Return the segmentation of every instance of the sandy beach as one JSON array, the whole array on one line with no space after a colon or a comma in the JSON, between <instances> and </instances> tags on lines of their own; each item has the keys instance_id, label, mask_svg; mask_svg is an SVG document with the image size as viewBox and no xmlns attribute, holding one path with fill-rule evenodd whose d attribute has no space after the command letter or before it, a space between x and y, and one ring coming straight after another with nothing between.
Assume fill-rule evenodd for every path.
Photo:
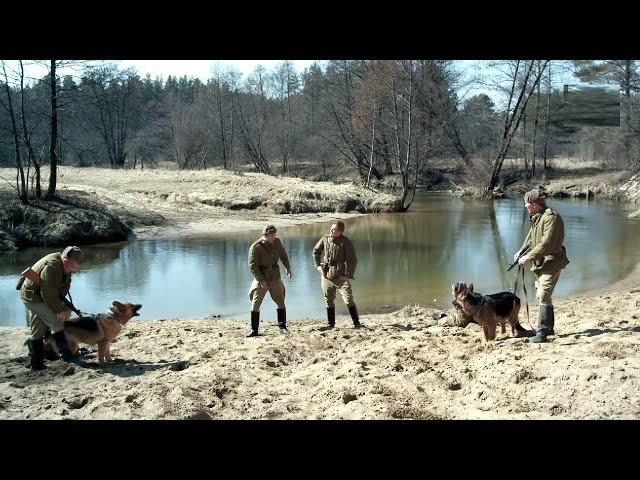
<instances>
[{"instance_id":1,"label":"sandy beach","mask_svg":"<svg viewBox=\"0 0 640 480\"><path fill-rule=\"evenodd\" d=\"M557 300L555 335L548 344L531 344L504 334L486 347L481 342L481 328L473 324L463 328L443 326L430 317L435 310L413 306L388 314L362 316L366 330L353 330L349 317L338 315L336 330L325 332L319 330L325 320L290 321L290 336L280 334L269 308L265 308L260 337L246 340L248 321L205 318L194 320L170 319L129 323L111 348L116 361L99 367L95 352L86 356L86 368L47 360L48 370L34 373L25 368L27 328L0 327L0 419L636 419L640 417L640 288L626 288L616 292Z\"/></svg>"}]
</instances>

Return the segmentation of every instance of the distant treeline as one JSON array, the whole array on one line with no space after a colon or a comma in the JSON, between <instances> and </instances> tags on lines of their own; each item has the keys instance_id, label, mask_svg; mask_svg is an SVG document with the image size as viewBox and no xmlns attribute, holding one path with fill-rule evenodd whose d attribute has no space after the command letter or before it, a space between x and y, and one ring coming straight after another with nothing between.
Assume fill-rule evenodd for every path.
<instances>
[{"instance_id":1,"label":"distant treeline","mask_svg":"<svg viewBox=\"0 0 640 480\"><path fill-rule=\"evenodd\" d=\"M569 126L548 121L553 109L551 84L546 62L537 61L510 63L514 81L508 106L498 110L489 96L481 93L461 101L459 96L464 87L456 62L427 60L387 61L341 60L312 65L300 75L289 60L270 70L260 66L245 80L232 70L215 70L206 83L185 77L142 78L133 70L123 70L110 63L85 68L78 77L56 75L54 95L49 75L29 84L7 68L0 75L0 166L16 166L17 156L25 167L31 162L47 163L54 147L58 164L123 168L146 168L170 161L180 170L214 167L323 179L349 175L370 183L391 174L399 175L409 187L432 159L447 159L453 169L467 165L479 158L491 163L496 156L525 157L525 162L560 155L627 164L637 157L637 136L628 135L637 125L638 99L630 92L624 136L618 127L591 127ZM52 136L52 100L56 96L57 132ZM519 87L527 100L517 104ZM508 113L511 106L521 110Z\"/></svg>"}]
</instances>

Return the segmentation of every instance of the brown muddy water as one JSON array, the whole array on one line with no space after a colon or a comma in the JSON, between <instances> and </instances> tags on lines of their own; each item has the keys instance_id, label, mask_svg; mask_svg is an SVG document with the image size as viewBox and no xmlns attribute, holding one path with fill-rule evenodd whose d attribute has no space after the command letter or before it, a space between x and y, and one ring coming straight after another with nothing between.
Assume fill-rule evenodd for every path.
<instances>
[{"instance_id":1,"label":"brown muddy water","mask_svg":"<svg viewBox=\"0 0 640 480\"><path fill-rule=\"evenodd\" d=\"M517 269L505 272L514 251L519 247L528 229L528 216L521 199L502 199L493 203L458 199L444 194L420 194L408 213L367 215L346 221L346 235L353 240L359 260L353 287L356 302L361 313L385 312L413 303L444 308L451 302L450 286L453 281L474 282L475 290L486 293L513 289ZM87 259L81 271L74 275L72 293L75 305L86 313L104 312L113 300L143 303L140 320L177 317L192 318L213 315L246 318L250 307L248 292L251 276L247 266L248 247L259 235L259 230L177 239L158 239L85 247ZM561 297L605 286L627 275L640 260L640 220L626 218L626 213L616 203L553 199L548 203L563 215L566 226L565 244L571 264L562 273L555 295ZM328 223L281 228L278 233L290 257L294 278L286 279L288 319L324 317L325 311L318 274L314 267L311 252L314 244L330 228ZM0 255L0 325L25 326L25 312L15 289L18 273L45 254L57 249L38 249ZM267 295L262 310L264 319L275 319L275 306ZM533 304L533 276L526 270L529 301ZM338 296L336 300L338 314L348 313Z\"/></svg>"}]
</instances>

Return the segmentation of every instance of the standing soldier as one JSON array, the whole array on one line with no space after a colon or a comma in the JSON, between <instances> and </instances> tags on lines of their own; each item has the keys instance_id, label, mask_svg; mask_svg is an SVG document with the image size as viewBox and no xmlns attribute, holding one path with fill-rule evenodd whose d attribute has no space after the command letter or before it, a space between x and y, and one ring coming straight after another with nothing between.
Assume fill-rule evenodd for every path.
<instances>
[{"instance_id":1,"label":"standing soldier","mask_svg":"<svg viewBox=\"0 0 640 480\"><path fill-rule=\"evenodd\" d=\"M64 325L70 314L70 310L63 300L70 290L71 278L72 274L78 270L83 260L83 253L78 246L69 246L61 253L52 253L39 260L29 269L25 271L17 286L20 291L19 297L26 307L28 312L28 321L31 331L31 335L27 343L29 352L31 370L41 370L46 368L44 364L44 337L50 331L53 335L59 354L64 361L78 363L79 359L72 354L67 343L64 331Z\"/></svg>"},{"instance_id":2,"label":"standing soldier","mask_svg":"<svg viewBox=\"0 0 640 480\"><path fill-rule=\"evenodd\" d=\"M277 305L277 315L280 332L284 334L288 333L286 326L285 288L282 281L278 264L278 260L282 261L288 277L293 278L288 257L279 238L276 237L277 228L269 224L263 231L263 235L250 246L248 261L250 270L254 277L249 293L249 297L252 303L251 314L251 333L246 337L253 337L258 336L260 309L261 304L268 290L272 299Z\"/></svg>"},{"instance_id":3,"label":"standing soldier","mask_svg":"<svg viewBox=\"0 0 640 480\"><path fill-rule=\"evenodd\" d=\"M531 228L521 248L514 256L515 261L528 245L532 249L517 261L524 266L528 261L532 262L531 270L536 276L536 294L539 304L539 317L537 335L529 340L534 343L547 342L547 335L554 335L554 311L552 303L552 293L557 283L562 269L566 267L569 262L563 242L564 238L564 222L561 216L554 210L546 206L545 198L537 189L525 193L525 206L530 214Z\"/></svg>"},{"instance_id":4,"label":"standing soldier","mask_svg":"<svg viewBox=\"0 0 640 480\"><path fill-rule=\"evenodd\" d=\"M321 276L321 284L327 310L328 324L326 328L331 330L335 325L335 304L336 290L339 290L343 300L349 310L355 328L364 327L359 321L357 309L355 304L349 279L354 279L357 259L353 245L350 239L343 235L345 228L343 221L338 221L331 226L330 234L322 237L313 248L313 257L316 267ZM324 252L324 261L321 261L321 257Z\"/></svg>"}]
</instances>

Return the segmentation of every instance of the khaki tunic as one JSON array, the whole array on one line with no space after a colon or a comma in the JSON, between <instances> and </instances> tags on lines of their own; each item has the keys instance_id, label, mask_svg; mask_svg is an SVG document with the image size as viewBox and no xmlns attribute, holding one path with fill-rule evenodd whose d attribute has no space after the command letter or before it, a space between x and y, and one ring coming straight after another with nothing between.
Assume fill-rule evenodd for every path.
<instances>
[{"instance_id":1,"label":"khaki tunic","mask_svg":"<svg viewBox=\"0 0 640 480\"><path fill-rule=\"evenodd\" d=\"M353 280L355 273L357 263L357 259L353 245L350 239L343 235L335 239L330 235L326 235L320 239L314 247L313 252L313 258L317 269L321 262L329 264L329 269L327 273L327 279L333 280L344 276Z\"/></svg>"},{"instance_id":2,"label":"khaki tunic","mask_svg":"<svg viewBox=\"0 0 640 480\"><path fill-rule=\"evenodd\" d=\"M531 249L528 255L532 262L531 270L536 276L536 296L540 304L552 306L552 294L559 279L561 270L565 268L569 263L563 243L564 239L564 222L561 216L555 211L548 207L543 211L531 216L530 220L532 225L524 244L531 244Z\"/></svg>"},{"instance_id":3,"label":"khaki tunic","mask_svg":"<svg viewBox=\"0 0 640 480\"><path fill-rule=\"evenodd\" d=\"M336 294L339 291L343 301L348 307L355 306L352 289L349 280L354 278L357 261L357 257L352 243L350 239L343 235L335 239L330 234L321 238L315 246L313 250L313 256L316 268L322 263L327 263L329 266L326 277L322 276L321 285L326 307L334 307Z\"/></svg>"},{"instance_id":4,"label":"khaki tunic","mask_svg":"<svg viewBox=\"0 0 640 480\"><path fill-rule=\"evenodd\" d=\"M69 291L71 283L71 274L65 274L63 266L61 253L53 253L44 257L34 264L32 269L40 275L41 283L39 287L26 277L21 287L19 295L20 299L24 303L44 303L56 314L60 313L68 309L61 299L65 297Z\"/></svg>"},{"instance_id":5,"label":"khaki tunic","mask_svg":"<svg viewBox=\"0 0 640 480\"><path fill-rule=\"evenodd\" d=\"M281 278L278 261L281 261L287 270L290 270L289 259L279 238L276 238L273 245L269 243L266 239L260 238L251 245L249 250L248 261L249 268L254 277L249 292L249 298L252 302L252 311L258 312L266 293L269 292L271 297L277 305L278 309L285 309L285 298L286 290ZM267 288L263 288L259 283L263 281L267 283Z\"/></svg>"},{"instance_id":6,"label":"khaki tunic","mask_svg":"<svg viewBox=\"0 0 640 480\"><path fill-rule=\"evenodd\" d=\"M53 333L63 330L64 326L57 319L57 315L68 308L60 299L65 297L69 291L71 282L71 274L65 273L60 253L53 253L44 257L34 264L32 269L40 275L41 283L39 287L29 279L25 278L20 289L19 297L27 309L27 321L31 331L31 340L37 340L43 338L49 330Z\"/></svg>"}]
</instances>

